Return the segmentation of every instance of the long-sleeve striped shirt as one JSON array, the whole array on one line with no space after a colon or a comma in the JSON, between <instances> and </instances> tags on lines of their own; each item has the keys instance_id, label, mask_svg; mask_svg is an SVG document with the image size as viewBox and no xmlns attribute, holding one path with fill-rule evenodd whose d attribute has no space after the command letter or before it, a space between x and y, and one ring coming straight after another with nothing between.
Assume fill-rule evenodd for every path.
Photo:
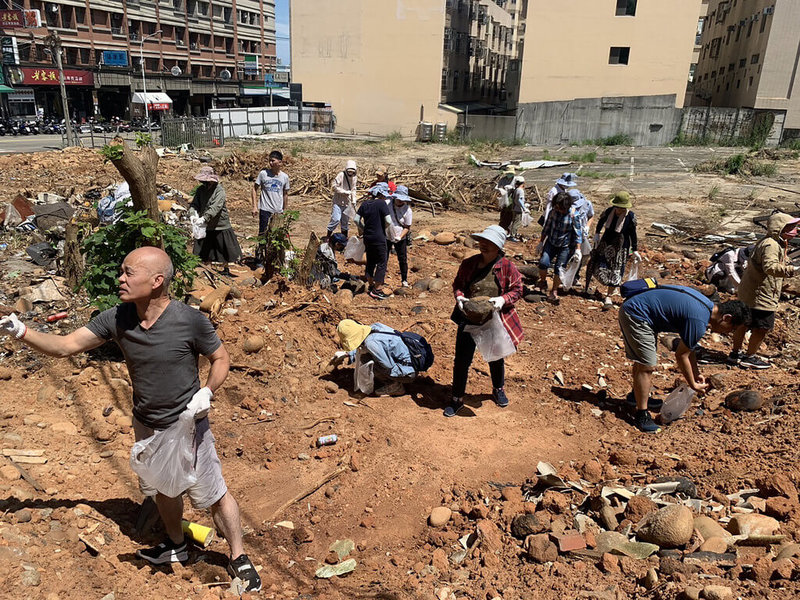
<instances>
[{"instance_id":1,"label":"long-sleeve striped shirt","mask_svg":"<svg viewBox=\"0 0 800 600\"><path fill-rule=\"evenodd\" d=\"M542 232L542 239L546 238L548 243L557 248L580 246L583 238L582 223L581 218L574 206L564 213L560 213L555 210L551 210L545 223Z\"/></svg>"}]
</instances>

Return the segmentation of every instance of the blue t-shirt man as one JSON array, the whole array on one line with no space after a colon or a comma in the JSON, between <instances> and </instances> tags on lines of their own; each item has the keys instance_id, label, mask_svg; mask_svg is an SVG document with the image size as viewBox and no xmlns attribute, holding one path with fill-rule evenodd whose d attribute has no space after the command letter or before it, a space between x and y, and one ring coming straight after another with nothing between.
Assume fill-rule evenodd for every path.
<instances>
[{"instance_id":1,"label":"blue t-shirt man","mask_svg":"<svg viewBox=\"0 0 800 600\"><path fill-rule=\"evenodd\" d=\"M669 332L677 333L688 349L695 350L708 327L714 304L698 291L685 286L665 286L639 293L624 302L621 308L630 316L638 320L649 324L656 333Z\"/></svg>"}]
</instances>

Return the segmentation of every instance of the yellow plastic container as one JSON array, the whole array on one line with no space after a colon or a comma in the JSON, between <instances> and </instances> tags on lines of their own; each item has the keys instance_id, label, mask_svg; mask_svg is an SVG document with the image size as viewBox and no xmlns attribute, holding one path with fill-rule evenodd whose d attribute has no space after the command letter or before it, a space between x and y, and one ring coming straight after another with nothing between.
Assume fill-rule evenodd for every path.
<instances>
[{"instance_id":1,"label":"yellow plastic container","mask_svg":"<svg viewBox=\"0 0 800 600\"><path fill-rule=\"evenodd\" d=\"M189 536L194 542L204 547L206 547L214 541L215 535L214 529L195 523L184 520L182 520L182 527L184 534Z\"/></svg>"}]
</instances>

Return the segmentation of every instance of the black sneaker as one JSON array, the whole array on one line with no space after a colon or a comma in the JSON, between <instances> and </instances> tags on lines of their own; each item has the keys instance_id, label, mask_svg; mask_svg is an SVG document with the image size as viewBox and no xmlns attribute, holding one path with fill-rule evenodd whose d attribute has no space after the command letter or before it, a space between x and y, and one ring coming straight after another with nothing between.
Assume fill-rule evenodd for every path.
<instances>
[{"instance_id":1,"label":"black sneaker","mask_svg":"<svg viewBox=\"0 0 800 600\"><path fill-rule=\"evenodd\" d=\"M739 362L739 366L743 368L756 369L761 370L770 368L771 364L763 360L756 355L746 355L741 358Z\"/></svg>"},{"instance_id":2,"label":"black sneaker","mask_svg":"<svg viewBox=\"0 0 800 600\"><path fill-rule=\"evenodd\" d=\"M227 567L227 571L232 578L238 578L248 585L244 591L251 592L256 592L261 590L262 584L260 577L258 573L246 554L243 554L238 557L230 561Z\"/></svg>"},{"instance_id":3,"label":"black sneaker","mask_svg":"<svg viewBox=\"0 0 800 600\"><path fill-rule=\"evenodd\" d=\"M504 388L497 388L492 390L492 395L493 399L497 406L503 408L508 407L509 401L504 391Z\"/></svg>"},{"instance_id":4,"label":"black sneaker","mask_svg":"<svg viewBox=\"0 0 800 600\"><path fill-rule=\"evenodd\" d=\"M452 417L456 415L464 406L463 401L453 401L450 405L446 407L443 413L445 417Z\"/></svg>"},{"instance_id":5,"label":"black sneaker","mask_svg":"<svg viewBox=\"0 0 800 600\"><path fill-rule=\"evenodd\" d=\"M158 565L176 562L183 562L188 560L187 546L185 540L177 545L169 539L161 543L151 548L138 550L136 555L152 564Z\"/></svg>"},{"instance_id":6,"label":"black sneaker","mask_svg":"<svg viewBox=\"0 0 800 600\"><path fill-rule=\"evenodd\" d=\"M738 366L741 360L744 356L743 352L737 351L731 351L725 361L727 365Z\"/></svg>"},{"instance_id":7,"label":"black sneaker","mask_svg":"<svg viewBox=\"0 0 800 600\"><path fill-rule=\"evenodd\" d=\"M648 410L656 412L660 411L663 405L663 400L650 397L648 399ZM625 402L628 406L635 409L636 405L635 395L633 391L630 391L626 397Z\"/></svg>"},{"instance_id":8,"label":"black sneaker","mask_svg":"<svg viewBox=\"0 0 800 600\"><path fill-rule=\"evenodd\" d=\"M696 351L696 359L698 364L708 365L709 364L714 364L718 362L715 358L714 354L703 348L701 348Z\"/></svg>"},{"instance_id":9,"label":"black sneaker","mask_svg":"<svg viewBox=\"0 0 800 600\"><path fill-rule=\"evenodd\" d=\"M648 410L637 410L634 416L634 424L640 431L648 433L659 433L661 429L653 420Z\"/></svg>"},{"instance_id":10,"label":"black sneaker","mask_svg":"<svg viewBox=\"0 0 800 600\"><path fill-rule=\"evenodd\" d=\"M379 300L383 300L389 298L389 295L386 294L381 291L372 289L368 293L368 294L371 298Z\"/></svg>"}]
</instances>

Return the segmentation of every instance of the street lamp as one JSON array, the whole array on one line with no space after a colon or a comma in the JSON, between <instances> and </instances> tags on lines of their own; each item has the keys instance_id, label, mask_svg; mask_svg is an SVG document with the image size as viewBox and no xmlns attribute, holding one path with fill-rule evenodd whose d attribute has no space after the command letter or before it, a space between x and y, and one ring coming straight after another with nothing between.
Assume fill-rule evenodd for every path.
<instances>
[{"instance_id":1,"label":"street lamp","mask_svg":"<svg viewBox=\"0 0 800 600\"><path fill-rule=\"evenodd\" d=\"M148 130L148 135L152 136L151 125L149 118L148 100L146 87L145 74L145 65L143 57L143 45L145 41L161 34L163 30L158 30L153 33L143 37L140 42L140 62L142 70L142 79L145 111Z\"/></svg>"}]
</instances>

